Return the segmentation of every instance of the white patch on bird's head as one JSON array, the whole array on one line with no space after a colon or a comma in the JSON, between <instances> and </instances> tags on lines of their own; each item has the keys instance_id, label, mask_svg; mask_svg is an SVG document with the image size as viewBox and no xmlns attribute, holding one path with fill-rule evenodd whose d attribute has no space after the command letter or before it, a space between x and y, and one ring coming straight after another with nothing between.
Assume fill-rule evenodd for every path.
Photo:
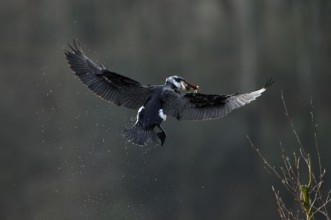
<instances>
[{"instance_id":1,"label":"white patch on bird's head","mask_svg":"<svg viewBox=\"0 0 331 220\"><path fill-rule=\"evenodd\" d=\"M181 77L176 75L172 75L174 76L171 76L167 78L166 79L165 84L168 85L172 86L174 89L185 90L186 90L185 80Z\"/></svg>"}]
</instances>

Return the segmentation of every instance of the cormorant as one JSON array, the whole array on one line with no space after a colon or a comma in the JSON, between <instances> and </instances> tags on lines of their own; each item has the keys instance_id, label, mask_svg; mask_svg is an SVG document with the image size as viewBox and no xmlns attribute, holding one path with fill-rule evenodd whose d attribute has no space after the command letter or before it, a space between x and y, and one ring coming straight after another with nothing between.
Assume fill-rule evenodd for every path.
<instances>
[{"instance_id":1,"label":"cormorant","mask_svg":"<svg viewBox=\"0 0 331 220\"><path fill-rule=\"evenodd\" d=\"M114 103L119 106L123 106L134 110L138 110L136 122L132 127L124 130L123 133L128 140L134 144L141 145L146 145L149 143L163 145L166 138L166 133L160 124L166 120L167 116L171 116L181 120L205 120L222 118L233 110L243 106L254 100L262 94L273 82L272 78L267 81L263 88L249 93L239 94L221 95L203 94L197 92L198 86L190 83L181 77L175 75L167 77L164 85L143 85L136 81L127 77L114 72L101 65L95 63L85 55L79 43L74 40L73 46L69 44L71 51L65 50L65 56L72 70L88 88L96 94L104 99ZM189 92L192 88L193 92Z\"/></svg>"}]
</instances>

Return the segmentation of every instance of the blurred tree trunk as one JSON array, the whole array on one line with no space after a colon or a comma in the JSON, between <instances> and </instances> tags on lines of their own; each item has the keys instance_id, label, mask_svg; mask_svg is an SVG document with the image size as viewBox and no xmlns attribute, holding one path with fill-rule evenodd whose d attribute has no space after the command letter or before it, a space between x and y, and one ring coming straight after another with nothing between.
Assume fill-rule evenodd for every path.
<instances>
[{"instance_id":1,"label":"blurred tree trunk","mask_svg":"<svg viewBox=\"0 0 331 220\"><path fill-rule=\"evenodd\" d=\"M246 91L255 87L255 81L257 74L257 39L258 39L256 27L256 12L255 8L256 6L245 0L235 0L234 5L236 13L234 17L238 19L237 22L238 33L240 44L240 61L241 85L241 90Z\"/></svg>"},{"instance_id":2,"label":"blurred tree trunk","mask_svg":"<svg viewBox=\"0 0 331 220\"><path fill-rule=\"evenodd\" d=\"M315 29L312 26L314 22L312 21L313 15L311 12L313 11L313 4L301 3L299 2L295 4L294 3L292 8L293 12L293 20L295 24L294 26L296 49L296 63L297 75L299 79L299 86L301 93L305 97L309 97L311 94L311 85L312 77L311 79L312 65L312 59L311 55L312 43L311 39L312 39L310 35L314 35L318 33L307 32L311 34L306 35L302 35L302 33L305 33L307 29Z\"/></svg>"}]
</instances>

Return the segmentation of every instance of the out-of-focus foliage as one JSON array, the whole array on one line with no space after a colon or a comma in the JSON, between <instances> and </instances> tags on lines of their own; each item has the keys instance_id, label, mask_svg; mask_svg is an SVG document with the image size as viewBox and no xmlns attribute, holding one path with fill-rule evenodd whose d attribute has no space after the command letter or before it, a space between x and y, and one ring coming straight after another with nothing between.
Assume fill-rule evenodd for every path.
<instances>
[{"instance_id":1,"label":"out-of-focus foliage","mask_svg":"<svg viewBox=\"0 0 331 220\"><path fill-rule=\"evenodd\" d=\"M272 179L263 170L255 154L248 146L246 137L247 133L257 145L263 144L265 154L269 158L279 159L278 142L286 140L289 147L293 141L281 106L280 89L283 89L290 110L296 119L297 132L302 135L305 146L312 146L311 127L308 121L311 97L315 106L322 159L330 155L329 140L331 121L330 115L331 49L331 2L327 0L284 1L264 0L146 1L96 1L84 0L32 1L23 0L19 1L0 1L0 91L1 139L0 162L0 219L270 219L278 214L270 186ZM238 110L221 120L202 122L179 122L170 118L164 126L169 135L163 147L138 147L126 143L121 136L121 130L133 123L135 112L110 104L96 97L75 78L65 62L63 51L74 37L79 39L90 57L114 70L146 84L162 83L167 76L175 73L200 85L200 91L206 93L230 93L238 91L247 92L261 87L270 75L277 83L257 101L242 109ZM330 177L326 176L326 181L330 184Z\"/></svg>"}]
</instances>

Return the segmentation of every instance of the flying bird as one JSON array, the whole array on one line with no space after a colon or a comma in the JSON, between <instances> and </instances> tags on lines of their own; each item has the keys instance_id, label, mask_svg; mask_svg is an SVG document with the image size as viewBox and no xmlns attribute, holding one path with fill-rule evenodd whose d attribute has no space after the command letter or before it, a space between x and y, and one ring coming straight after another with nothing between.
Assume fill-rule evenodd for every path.
<instances>
[{"instance_id":1,"label":"flying bird","mask_svg":"<svg viewBox=\"0 0 331 220\"><path fill-rule=\"evenodd\" d=\"M163 85L144 85L132 79L114 72L104 66L95 63L85 55L79 43L75 39L72 45L68 44L71 50L65 50L65 55L70 67L75 74L89 89L102 98L116 104L130 109L137 110L136 122L131 128L124 129L123 133L129 142L138 145L146 145L150 143L159 145L163 145L166 138L166 131L161 127L161 123L166 120L168 116L174 117L179 120L205 120L222 118L233 110L241 107L253 101L263 93L267 88L273 84L273 80L269 78L263 88L249 93L240 94L236 93L227 95L204 94L197 92L199 86L188 82L182 77L175 75L167 77Z\"/></svg>"}]
</instances>

